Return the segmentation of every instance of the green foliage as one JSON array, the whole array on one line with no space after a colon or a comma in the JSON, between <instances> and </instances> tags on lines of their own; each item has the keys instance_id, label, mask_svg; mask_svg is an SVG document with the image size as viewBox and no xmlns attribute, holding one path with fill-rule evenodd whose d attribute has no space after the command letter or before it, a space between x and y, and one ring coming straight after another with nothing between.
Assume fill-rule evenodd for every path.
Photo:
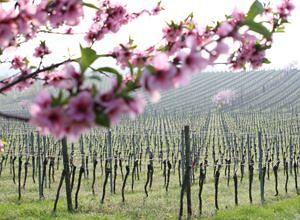
<instances>
[{"instance_id":1,"label":"green foliage","mask_svg":"<svg viewBox=\"0 0 300 220\"><path fill-rule=\"evenodd\" d=\"M255 19L256 16L263 13L264 9L264 8L261 2L257 0L251 5L251 6L247 14L246 20L250 21Z\"/></svg>"},{"instance_id":2,"label":"green foliage","mask_svg":"<svg viewBox=\"0 0 300 220\"><path fill-rule=\"evenodd\" d=\"M272 33L261 23L254 22L253 20L247 20L243 23L249 27L249 29L264 36L266 38L270 38L272 35Z\"/></svg>"},{"instance_id":3,"label":"green foliage","mask_svg":"<svg viewBox=\"0 0 300 220\"><path fill-rule=\"evenodd\" d=\"M80 47L81 51L81 55L80 64L82 73L84 73L89 66L98 58L96 51L90 48L91 47L83 48L81 45Z\"/></svg>"},{"instance_id":4,"label":"green foliage","mask_svg":"<svg viewBox=\"0 0 300 220\"><path fill-rule=\"evenodd\" d=\"M285 27L283 26L278 27L275 31L275 32L280 33L286 32L285 31Z\"/></svg>"},{"instance_id":5,"label":"green foliage","mask_svg":"<svg viewBox=\"0 0 300 220\"><path fill-rule=\"evenodd\" d=\"M98 10L100 9L93 4L85 2L83 2L83 6L84 6L94 9Z\"/></svg>"},{"instance_id":6,"label":"green foliage","mask_svg":"<svg viewBox=\"0 0 300 220\"><path fill-rule=\"evenodd\" d=\"M123 80L123 78L121 74L115 69L111 67L100 67L102 68L95 69L95 71L103 73L111 73L115 75L116 75L117 79L118 86L120 86Z\"/></svg>"},{"instance_id":7,"label":"green foliage","mask_svg":"<svg viewBox=\"0 0 300 220\"><path fill-rule=\"evenodd\" d=\"M109 119L104 113L97 113L96 116L96 122L97 124L105 127L109 127L110 126Z\"/></svg>"},{"instance_id":8,"label":"green foliage","mask_svg":"<svg viewBox=\"0 0 300 220\"><path fill-rule=\"evenodd\" d=\"M59 90L59 92L57 96L52 96L52 104L50 104L54 107L63 105L68 103L68 99L64 98L64 94L62 90Z\"/></svg>"},{"instance_id":9,"label":"green foliage","mask_svg":"<svg viewBox=\"0 0 300 220\"><path fill-rule=\"evenodd\" d=\"M256 0L251 6L247 14L244 24L245 25L249 27L249 29L264 36L264 37L268 39L270 38L272 34L262 23L258 23L253 20L257 17L255 16L262 14L264 11L264 7L260 1Z\"/></svg>"},{"instance_id":10,"label":"green foliage","mask_svg":"<svg viewBox=\"0 0 300 220\"><path fill-rule=\"evenodd\" d=\"M268 64L270 64L272 62L266 58L264 58L263 63Z\"/></svg>"}]
</instances>

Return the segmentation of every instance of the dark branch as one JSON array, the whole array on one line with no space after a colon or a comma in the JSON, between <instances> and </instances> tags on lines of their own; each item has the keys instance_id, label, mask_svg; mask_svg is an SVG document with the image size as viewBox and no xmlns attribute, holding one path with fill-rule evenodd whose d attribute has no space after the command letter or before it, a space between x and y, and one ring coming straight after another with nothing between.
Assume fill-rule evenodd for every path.
<instances>
[{"instance_id":1,"label":"dark branch","mask_svg":"<svg viewBox=\"0 0 300 220\"><path fill-rule=\"evenodd\" d=\"M46 67L42 69L39 69L32 73L21 77L16 79L16 80L12 82L7 84L0 88L0 93L2 93L6 90L19 83L26 80L34 77L40 73L43 72L48 71L54 68L56 68L66 63L75 61L77 59L69 59L64 61L63 61L59 63L51 65L51 66Z\"/></svg>"},{"instance_id":2,"label":"dark branch","mask_svg":"<svg viewBox=\"0 0 300 220\"><path fill-rule=\"evenodd\" d=\"M1 112L0 113L0 117L7 119L12 119L20 121L27 122L29 121L29 118L24 117L20 116L12 115Z\"/></svg>"}]
</instances>

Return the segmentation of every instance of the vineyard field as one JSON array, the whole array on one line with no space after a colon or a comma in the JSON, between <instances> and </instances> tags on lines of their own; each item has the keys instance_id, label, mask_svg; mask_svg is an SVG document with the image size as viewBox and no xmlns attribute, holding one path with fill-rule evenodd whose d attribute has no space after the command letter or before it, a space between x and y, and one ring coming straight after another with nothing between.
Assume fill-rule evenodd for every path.
<instances>
[{"instance_id":1,"label":"vineyard field","mask_svg":"<svg viewBox=\"0 0 300 220\"><path fill-rule=\"evenodd\" d=\"M163 93L161 102L156 104L148 103L147 111L134 120L123 116L120 124L110 129L96 128L81 136L77 143L67 143L49 136L40 136L32 126L10 119L0 119L0 139L6 142L4 150L0 156L0 219L50 219L55 218L70 219L178 219L179 207L183 205L183 218L188 217L186 200L191 202L191 218L224 219L266 219L299 218L300 207L299 188L300 144L299 99L300 72L297 68L289 70L268 70L253 72L227 73L204 73L192 79L191 85L186 88ZM20 104L19 100L32 99L38 87L21 95L16 93L9 97L1 97L4 104L0 110L24 116L28 115L28 109ZM235 90L236 97L230 104L216 107L212 101L212 95L225 89ZM65 178L65 166L69 167L72 201L75 209L73 215L67 212L67 200L64 185L61 179ZM183 198L181 192L187 193ZM65 154L68 157L65 164ZM188 190L192 193L189 197Z\"/></svg>"}]
</instances>

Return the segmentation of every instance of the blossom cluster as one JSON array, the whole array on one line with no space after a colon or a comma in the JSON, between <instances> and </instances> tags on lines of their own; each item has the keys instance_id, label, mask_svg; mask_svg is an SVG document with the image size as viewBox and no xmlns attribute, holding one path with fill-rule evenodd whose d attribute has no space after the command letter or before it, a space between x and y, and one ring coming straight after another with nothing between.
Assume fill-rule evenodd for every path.
<instances>
[{"instance_id":1,"label":"blossom cluster","mask_svg":"<svg viewBox=\"0 0 300 220\"><path fill-rule=\"evenodd\" d=\"M91 26L85 37L85 40L90 43L103 39L106 34L111 33L115 33L119 31L122 26L127 24L134 19L138 18L140 16L145 13L151 15L155 15L159 13L162 9L160 6L160 2L152 11L145 10L138 12L134 13L130 13L127 11L125 6L118 4L113 4L108 0L104 0L98 9Z\"/></svg>"},{"instance_id":2,"label":"blossom cluster","mask_svg":"<svg viewBox=\"0 0 300 220\"><path fill-rule=\"evenodd\" d=\"M159 101L161 90L167 90L187 85L192 75L200 72L209 66L215 66L222 56L226 58L225 64L235 70L248 67L257 68L268 61L265 51L272 46L273 34L282 31L294 7L292 0L282 0L281 4L274 10L268 6L262 4L257 0L253 3L247 13L235 10L223 20L201 29L190 14L184 21L176 22L170 22L162 31L162 40L158 45L152 46L145 50L140 50L131 38L127 44L120 44L112 49L108 54L98 54L94 47L94 42L102 39L109 33L117 33L122 26L144 14L157 15L163 8L159 2L153 10L145 10L135 13L129 13L125 6L118 4L113 4L108 0L101 1L99 5L86 4L79 0L41 0L39 4L33 5L27 0L19 0L18 5L19 10L5 11L0 11L0 46L2 50L9 46L16 46L16 39L21 36L34 37L34 33L43 25L47 27L57 28L61 25L78 25L83 14L83 6L91 7L96 10L96 14L89 29L84 38L91 45L85 48L81 47L81 57L74 59L69 59L57 65L50 66L44 69L40 66L34 71L30 68L28 59L17 55L11 62L12 68L20 71L20 73L7 79L0 81L0 93L7 92L13 88L24 89L33 84L37 80L43 80L43 87L53 87L59 92L54 96L45 91L38 95L30 110L31 116L30 122L43 134L52 134L58 139L66 137L74 141L83 132L96 125L107 126L117 125L122 115L129 115L133 117L143 112L145 102L142 96L138 95L137 90L141 90L150 95L152 101ZM223 105L231 103L236 95L230 90L224 90L214 96L212 101L217 105ZM32 54L43 62L44 56L55 53L47 47L46 43L42 41ZM94 67L94 62L102 57L108 57L116 61L117 68L107 67ZM102 79L101 74L112 75L114 79L109 90L99 89L98 81ZM123 72L129 73L125 78ZM79 64L79 68L75 67L75 63ZM85 82L92 79L92 83Z\"/></svg>"},{"instance_id":3,"label":"blossom cluster","mask_svg":"<svg viewBox=\"0 0 300 220\"><path fill-rule=\"evenodd\" d=\"M289 16L294 8L293 3L289 0L285 0L277 7L277 11L273 12L272 9L268 8L257 1L254 2L247 14L237 10L234 10L231 15L227 16L227 20L218 23L213 27L207 27L203 30L197 27L197 25L190 16L185 20L177 24L173 22L168 25L163 31L165 43L156 54L148 59L144 73L140 79L140 82L144 90L148 92L156 101L159 97L159 90L165 90L187 84L192 74L203 70L208 66L212 66L218 59L221 55L228 54L228 59L226 64L235 70L244 68L248 65L254 69L258 68L264 63L270 63L265 56L265 51L271 47L272 41L272 34L280 30L287 21L284 15ZM239 46L236 51L230 51L229 39ZM266 17L271 17L271 20L259 23L255 21L258 14L262 20ZM268 25L272 27L272 30L267 29ZM162 55L160 51L164 52Z\"/></svg>"},{"instance_id":4,"label":"blossom cluster","mask_svg":"<svg viewBox=\"0 0 300 220\"><path fill-rule=\"evenodd\" d=\"M291 11L294 10L295 6L292 2L291 0L284 0L279 6L278 4L277 11L278 15L279 13L280 18L285 19L286 19L291 15Z\"/></svg>"},{"instance_id":5,"label":"blossom cluster","mask_svg":"<svg viewBox=\"0 0 300 220\"><path fill-rule=\"evenodd\" d=\"M80 19L83 15L82 2L81 0L41 0L39 4L33 5L32 1L26 0L18 0L16 4L17 9L3 10L5 9L0 8L0 51L10 46L17 46L18 41L16 40L22 36L27 40L35 37L35 34L42 25L47 25L49 20L51 27L58 27L63 24L70 25L75 25L79 24Z\"/></svg>"},{"instance_id":6,"label":"blossom cluster","mask_svg":"<svg viewBox=\"0 0 300 220\"><path fill-rule=\"evenodd\" d=\"M31 69L28 66L29 60L28 62L27 58L16 55L12 60L11 63L11 69L18 70L19 70L20 73L6 79L0 82L0 86L3 85L11 83L21 78L25 77L29 74L31 73ZM43 40L37 48L36 46L33 56L43 59L46 55L50 54L51 52L44 41ZM27 79L22 81L14 86L12 86L7 90L5 91L6 93L14 89L21 91L29 87L34 84L34 79L30 78Z\"/></svg>"},{"instance_id":7,"label":"blossom cluster","mask_svg":"<svg viewBox=\"0 0 300 220\"><path fill-rule=\"evenodd\" d=\"M231 61L233 69L240 69L244 67L247 62L249 62L254 69L258 68L259 67L264 63L265 59L265 50L261 50L261 45L257 43L258 41L257 37L256 36L245 33L245 34L241 36L241 46L235 55L236 55L234 59Z\"/></svg>"},{"instance_id":8,"label":"blossom cluster","mask_svg":"<svg viewBox=\"0 0 300 220\"><path fill-rule=\"evenodd\" d=\"M213 103L217 106L223 106L228 105L232 103L236 97L236 93L233 90L229 89L225 89L227 90L223 90L214 95L212 99Z\"/></svg>"},{"instance_id":9,"label":"blossom cluster","mask_svg":"<svg viewBox=\"0 0 300 220\"><path fill-rule=\"evenodd\" d=\"M31 73L31 69L29 68L28 67L28 62L26 58L25 57L17 56L16 56L12 59L11 64L11 69L18 70L20 71L20 73L10 77L0 82L0 89L2 85L3 86L4 86L13 82L21 77L23 77ZM5 90L5 94L6 93L15 89L21 91L25 89L30 87L34 83L34 79L30 78L27 79L22 81L14 86L11 86L9 89Z\"/></svg>"},{"instance_id":10,"label":"blossom cluster","mask_svg":"<svg viewBox=\"0 0 300 220\"><path fill-rule=\"evenodd\" d=\"M59 89L65 89L65 94L59 93L57 97L52 96L44 89L37 97L30 109L30 113L32 117L30 121L31 124L37 126L40 132L45 135L52 134L55 138L60 139L67 136L69 140L74 141L85 131L97 124L106 124L106 126L111 126L115 125L119 122L121 115L126 114L134 117L142 112L144 107L144 101L140 95L130 96L123 90L126 88L124 83L129 82L130 79L123 81L120 86L115 80L112 84L112 88L107 91L99 91L95 88L91 88L82 84L82 79L80 73L76 71L73 65L67 63L62 70L48 76L47 73L43 73L46 80L47 85ZM76 96L72 95L75 93L76 89Z\"/></svg>"}]
</instances>

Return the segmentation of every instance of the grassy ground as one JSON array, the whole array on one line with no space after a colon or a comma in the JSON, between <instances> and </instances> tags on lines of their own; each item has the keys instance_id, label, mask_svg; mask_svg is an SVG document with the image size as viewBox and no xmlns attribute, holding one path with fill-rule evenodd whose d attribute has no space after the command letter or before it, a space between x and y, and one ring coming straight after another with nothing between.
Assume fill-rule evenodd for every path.
<instances>
[{"instance_id":1,"label":"grassy ground","mask_svg":"<svg viewBox=\"0 0 300 220\"><path fill-rule=\"evenodd\" d=\"M26 187L22 192L22 199L18 202L17 191L17 185L13 184L11 175L8 166L0 178L0 219L176 219L178 214L180 189L178 185L178 178L177 173L171 175L170 190L166 192L164 186L162 172L159 167L156 167L154 177L153 187L149 192L149 197L145 198L144 187L146 179L145 172L140 176L140 180L135 182L134 191L131 191L131 175L128 179L125 196L126 202L122 203L120 188L122 184L121 175L118 176L117 183L116 194L110 194L108 183L106 196L104 204L100 204L100 197L102 194L102 186L103 180L98 169L98 177L96 183L96 196L92 195L91 190L92 178L83 179L81 190L79 194L79 208L75 213L69 214L66 210L66 204L64 196L64 191L62 190L57 212L52 214L53 206L59 175L56 176L56 181L51 187L51 189L45 189L45 199L41 201L38 198L38 188L37 184L33 184L31 175L29 175ZM222 171L219 187L219 203L220 211L216 212L214 205L214 186L212 177L212 173L208 173L207 179L204 185L203 196L203 213L202 218L215 219L289 219L300 218L300 197L297 198L292 175L290 178L287 195L284 191L284 177L282 171L279 172L279 196L274 197L274 178L271 174L270 180L266 180L265 194L266 202L265 206L260 206L259 193L259 183L257 175L254 177L253 194L253 205L249 205L248 192L248 184L247 173L242 183L239 182L239 206L235 208L234 201L234 189L232 179L228 188L227 187L223 169ZM199 218L198 205L198 192L199 188L196 180L192 187L192 205L194 218ZM77 179L73 192L73 198L76 189ZM61 171L56 171L58 175Z\"/></svg>"},{"instance_id":2,"label":"grassy ground","mask_svg":"<svg viewBox=\"0 0 300 220\"><path fill-rule=\"evenodd\" d=\"M298 195L296 198L292 198L284 200L277 202L266 204L262 206L255 205L251 206L244 206L224 211L220 211L216 216L210 219L300 219L300 198Z\"/></svg>"},{"instance_id":3,"label":"grassy ground","mask_svg":"<svg viewBox=\"0 0 300 220\"><path fill-rule=\"evenodd\" d=\"M94 208L91 210L81 208L80 210L72 214L65 211L65 205L60 206L60 210L55 214L50 211L52 207L52 200L47 200L42 202L38 201L28 201L25 203L12 202L2 203L0 207L0 219L160 219L159 214L156 215L154 210L145 211L135 212L130 211L125 215L121 213L114 213L108 214L104 207L99 207L98 210ZM228 210L219 211L215 216L209 217L202 217L201 219L300 219L300 197L296 197L272 203L266 204L262 206L254 205L246 205ZM176 219L176 215L171 215L169 216L164 216L164 218ZM198 216L193 216L196 218L201 218ZM155 212L159 213L160 209ZM145 209L149 209L146 206Z\"/></svg>"}]
</instances>

